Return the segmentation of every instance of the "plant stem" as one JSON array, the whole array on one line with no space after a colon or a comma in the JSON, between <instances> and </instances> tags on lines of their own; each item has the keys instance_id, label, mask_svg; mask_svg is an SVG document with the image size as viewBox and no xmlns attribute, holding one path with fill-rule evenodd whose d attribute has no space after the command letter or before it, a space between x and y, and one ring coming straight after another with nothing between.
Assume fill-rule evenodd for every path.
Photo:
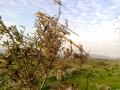
<instances>
[{"instance_id":1,"label":"plant stem","mask_svg":"<svg viewBox=\"0 0 120 90\"><path fill-rule=\"evenodd\" d=\"M44 86L46 82L48 77L48 73L47 73L44 80L41 85L40 88L40 90L42 90L42 89Z\"/></svg>"}]
</instances>

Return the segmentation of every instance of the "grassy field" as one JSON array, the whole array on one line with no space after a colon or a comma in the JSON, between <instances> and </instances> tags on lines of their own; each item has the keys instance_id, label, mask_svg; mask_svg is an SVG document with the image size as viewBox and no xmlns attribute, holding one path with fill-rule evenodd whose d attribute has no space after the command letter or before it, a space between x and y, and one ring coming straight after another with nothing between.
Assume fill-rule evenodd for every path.
<instances>
[{"instance_id":1,"label":"grassy field","mask_svg":"<svg viewBox=\"0 0 120 90\"><path fill-rule=\"evenodd\" d=\"M120 61L118 60L94 60L90 59L85 62L81 67L81 65L78 59L71 59L67 60L60 60L54 64L56 65L53 69L50 74L50 76L47 81L47 83L43 90L67 90L64 88L69 87L74 87L75 89L76 90L120 90ZM62 77L59 81L56 77L57 73L57 70L61 70L59 69L65 70L65 72L68 73L60 76ZM4 76L2 75L0 75L0 81L4 80ZM3 87L0 87L0 90L3 90Z\"/></svg>"},{"instance_id":2,"label":"grassy field","mask_svg":"<svg viewBox=\"0 0 120 90\"><path fill-rule=\"evenodd\" d=\"M70 73L68 74L61 80L57 80L55 76L54 75L49 78L48 81L48 82L45 88L43 89L46 90L50 90L50 88L58 87L63 88L64 88L68 86L73 86L77 88L74 90L120 90L120 61L118 60L94 60L90 59L92 60L87 60L85 64L80 67L79 67L80 65L77 60L67 60L63 62L65 62L68 67L69 65L69 69L67 69L67 73L68 72ZM53 90L52 88L51 90ZM65 89L61 89L63 90Z\"/></svg>"}]
</instances>

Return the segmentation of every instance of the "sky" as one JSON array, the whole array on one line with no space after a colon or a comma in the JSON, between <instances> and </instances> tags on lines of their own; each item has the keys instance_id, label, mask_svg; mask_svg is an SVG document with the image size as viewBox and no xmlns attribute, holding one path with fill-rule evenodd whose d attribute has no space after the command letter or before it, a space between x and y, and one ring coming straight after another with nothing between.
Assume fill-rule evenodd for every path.
<instances>
[{"instance_id":1,"label":"sky","mask_svg":"<svg viewBox=\"0 0 120 90\"><path fill-rule=\"evenodd\" d=\"M120 0L61 0L62 2L62 6L61 10L62 10L61 18L59 19L63 20L67 19L68 21L69 28L78 34L79 34L79 37L72 34L68 37L70 38L75 42L78 44L82 44L87 53L88 52L94 54L104 55L112 57L120 57ZM17 25L19 28L19 25L21 25L25 26L28 33L32 32L32 31L34 27L34 22L36 18L35 15L36 12L39 11L46 13L52 16L55 16L57 12L56 6L52 0L0 0L0 14L6 25Z\"/></svg>"}]
</instances>

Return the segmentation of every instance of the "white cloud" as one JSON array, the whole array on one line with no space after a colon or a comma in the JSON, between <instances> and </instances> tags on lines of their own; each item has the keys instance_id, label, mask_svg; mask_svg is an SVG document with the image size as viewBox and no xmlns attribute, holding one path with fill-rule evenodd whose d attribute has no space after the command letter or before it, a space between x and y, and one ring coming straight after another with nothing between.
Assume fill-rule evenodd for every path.
<instances>
[{"instance_id":1,"label":"white cloud","mask_svg":"<svg viewBox=\"0 0 120 90\"><path fill-rule=\"evenodd\" d=\"M115 28L117 28L119 27L119 23L116 23L113 28L113 23L115 22L115 18L117 14L118 16L120 5L119 6L120 0L108 0L109 2L108 4L104 5L108 1L100 0L62 0L63 4L62 9L62 14L61 18L64 19L68 19L70 29L71 29L80 35L80 37L74 36L76 35L71 35L70 38L74 40L76 43L81 42L86 46L84 47L88 50L91 49L95 49L91 52L101 53L105 53L105 50L109 50L107 51L110 52L114 51L113 53L115 53L115 51L113 50L112 45L111 43L109 48L109 44L105 44L105 49L102 49L102 44L109 42L117 41L118 39L118 34L114 33ZM34 22L35 17L33 16L35 12L39 10L42 11L43 11L51 15L55 15L56 14L56 10L55 5L51 1L53 0L10 0L12 1L6 0L2 0L0 3L0 8L1 10L0 15L2 15L4 20L8 23L6 24L21 24L27 26L27 27L32 26L33 26L31 22ZM94 46L98 43L101 44L98 46ZM110 51L110 49L111 47L112 49L112 51Z\"/></svg>"}]
</instances>

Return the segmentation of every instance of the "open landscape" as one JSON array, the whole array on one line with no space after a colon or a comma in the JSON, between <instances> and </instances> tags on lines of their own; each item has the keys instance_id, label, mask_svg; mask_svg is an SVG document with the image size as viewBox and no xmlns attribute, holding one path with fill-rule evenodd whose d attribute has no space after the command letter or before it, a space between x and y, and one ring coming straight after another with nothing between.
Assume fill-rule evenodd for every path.
<instances>
[{"instance_id":1,"label":"open landscape","mask_svg":"<svg viewBox=\"0 0 120 90\"><path fill-rule=\"evenodd\" d=\"M64 62L71 68L66 69L68 74L64 76L63 75L63 80L57 80L55 76L50 77L48 80L48 84L46 88L55 87L57 86L59 88L60 85L60 88L63 88L62 90L68 90L64 88L66 88L71 87L75 88L75 90L119 90L120 88L120 61L118 60L112 60L114 61L108 60L97 60L91 59L87 60L85 64L84 65L80 67L79 63L78 63L75 58L75 60L68 60ZM57 90L56 88L55 90ZM51 86L52 85L54 86Z\"/></svg>"},{"instance_id":2,"label":"open landscape","mask_svg":"<svg viewBox=\"0 0 120 90\"><path fill-rule=\"evenodd\" d=\"M47 83L42 90L119 90L120 88L120 61L118 60L100 60L90 59L86 60L84 65L81 66L81 65L78 59L69 59L65 60L61 59L63 60L59 60L53 65L56 66L57 64L57 67L53 69L50 73L50 76L48 78ZM5 79L4 75L0 75L0 81L4 81ZM0 85L1 86L0 90L6 90L4 85ZM72 88L74 89L71 89Z\"/></svg>"},{"instance_id":3,"label":"open landscape","mask_svg":"<svg viewBox=\"0 0 120 90\"><path fill-rule=\"evenodd\" d=\"M0 10L1 8L0 17L0 90L120 90L120 37L119 33L120 27L120 17L119 13L120 7L120 0L69 0L69 2L66 0L13 0L9 1L5 0L0 2Z\"/></svg>"}]
</instances>

